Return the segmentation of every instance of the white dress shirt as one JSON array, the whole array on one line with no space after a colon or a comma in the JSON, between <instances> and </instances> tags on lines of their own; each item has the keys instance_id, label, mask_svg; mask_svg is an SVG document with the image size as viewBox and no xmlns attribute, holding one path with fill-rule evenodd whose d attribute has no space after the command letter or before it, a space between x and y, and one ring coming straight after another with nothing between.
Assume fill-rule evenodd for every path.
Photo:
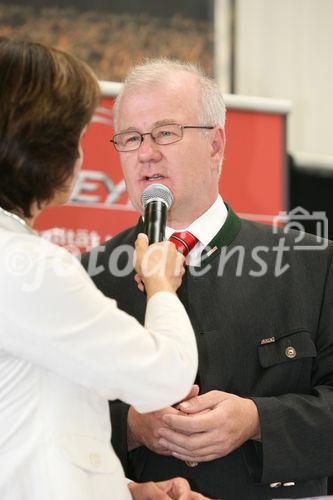
<instances>
[{"instance_id":1,"label":"white dress shirt","mask_svg":"<svg viewBox=\"0 0 333 500\"><path fill-rule=\"evenodd\" d=\"M220 194L219 194L216 200L211 207L187 227L182 229L175 230L170 227L166 227L165 235L166 239L169 239L173 232L189 231L198 239L198 243L194 247L189 253L187 257L187 263L191 266L199 266L201 261L201 255L204 248L208 245L224 224L228 214L227 209Z\"/></svg>"},{"instance_id":2,"label":"white dress shirt","mask_svg":"<svg viewBox=\"0 0 333 500\"><path fill-rule=\"evenodd\" d=\"M115 301L107 298L98 290L77 260L66 251L40 238L6 215L0 214L0 417L0 500L121 500L130 498L126 480L119 461L110 444L111 427L107 400L119 398L143 412L157 410L175 403L188 393L197 371L197 354L193 330L183 307L175 295L167 292L158 292L147 303L145 329L133 318L118 309Z\"/></svg>"}]
</instances>

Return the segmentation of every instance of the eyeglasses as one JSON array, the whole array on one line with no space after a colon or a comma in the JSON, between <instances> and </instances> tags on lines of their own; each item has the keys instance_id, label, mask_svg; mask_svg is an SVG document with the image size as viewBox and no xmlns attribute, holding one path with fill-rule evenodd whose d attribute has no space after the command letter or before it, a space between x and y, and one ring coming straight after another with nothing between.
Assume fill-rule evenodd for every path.
<instances>
[{"instance_id":1,"label":"eyeglasses","mask_svg":"<svg viewBox=\"0 0 333 500\"><path fill-rule=\"evenodd\" d=\"M116 150L120 152L129 152L138 149L141 145L146 135L150 135L155 143L159 145L168 145L179 141L183 138L184 130L187 129L213 129L215 126L201 126L181 125L173 123L175 124L167 124L154 127L150 132L141 134L140 132L136 131L121 132L114 135L110 142L112 142Z\"/></svg>"}]
</instances>

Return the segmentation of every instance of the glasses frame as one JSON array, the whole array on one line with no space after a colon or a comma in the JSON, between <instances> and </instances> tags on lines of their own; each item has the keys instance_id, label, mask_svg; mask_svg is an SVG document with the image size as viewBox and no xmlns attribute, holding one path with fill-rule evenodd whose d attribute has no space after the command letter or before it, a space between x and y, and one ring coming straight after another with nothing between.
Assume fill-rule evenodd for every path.
<instances>
[{"instance_id":1,"label":"glasses frame","mask_svg":"<svg viewBox=\"0 0 333 500\"><path fill-rule=\"evenodd\" d=\"M143 133L139 133L141 132L135 130L126 132L120 132L114 135L110 140L117 152L129 152L138 150L143 142L145 136L150 135L153 141L157 144L163 146L173 144L182 140L184 135L184 129L213 129L216 127L214 126L188 125L182 125L175 123L169 123L167 124L159 125L155 127L149 132ZM169 126L170 125L176 125L181 131L181 137L168 143L159 143L153 135L155 129L165 126ZM115 140L116 137L133 132L139 135L141 139L139 144L132 149L119 149L119 148Z\"/></svg>"}]
</instances>

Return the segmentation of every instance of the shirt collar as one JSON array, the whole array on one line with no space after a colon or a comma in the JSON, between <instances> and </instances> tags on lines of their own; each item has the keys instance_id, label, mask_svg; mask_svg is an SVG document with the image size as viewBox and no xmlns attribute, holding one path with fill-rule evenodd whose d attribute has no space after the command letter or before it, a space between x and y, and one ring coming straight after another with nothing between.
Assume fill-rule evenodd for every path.
<instances>
[{"instance_id":1,"label":"shirt collar","mask_svg":"<svg viewBox=\"0 0 333 500\"><path fill-rule=\"evenodd\" d=\"M199 241L205 248L207 246L224 224L228 214L227 209L220 194L219 193L216 200L210 207L210 208L188 226L188 227L176 230L168 226L167 225L165 235L168 240L173 232L190 231Z\"/></svg>"},{"instance_id":2,"label":"shirt collar","mask_svg":"<svg viewBox=\"0 0 333 500\"><path fill-rule=\"evenodd\" d=\"M28 233L32 234L37 235L37 232L28 225L23 219L16 215L0 207L0 225L1 229L6 229L18 233Z\"/></svg>"}]
</instances>

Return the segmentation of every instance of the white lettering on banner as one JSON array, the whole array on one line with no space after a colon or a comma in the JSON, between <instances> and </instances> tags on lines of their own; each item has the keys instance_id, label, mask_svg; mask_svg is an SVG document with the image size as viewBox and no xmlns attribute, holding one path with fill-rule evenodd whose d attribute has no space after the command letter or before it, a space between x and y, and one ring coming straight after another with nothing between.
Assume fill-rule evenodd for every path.
<instances>
[{"instance_id":1,"label":"white lettering on banner","mask_svg":"<svg viewBox=\"0 0 333 500\"><path fill-rule=\"evenodd\" d=\"M122 194L126 192L126 187L125 182L123 179L116 185L109 176L104 171L87 170L85 169L80 172L71 197L70 203L75 204L93 204L102 203L107 206L109 206L117 202ZM101 186L107 193L105 200L104 197L100 192Z\"/></svg>"},{"instance_id":2,"label":"white lettering on banner","mask_svg":"<svg viewBox=\"0 0 333 500\"><path fill-rule=\"evenodd\" d=\"M90 249L100 245L102 237L96 230L90 231L83 229L70 229L55 227L40 232L40 236L55 244L64 247L72 253L78 256L82 251L89 251ZM112 235L107 235L103 240L111 239Z\"/></svg>"},{"instance_id":3,"label":"white lettering on banner","mask_svg":"<svg viewBox=\"0 0 333 500\"><path fill-rule=\"evenodd\" d=\"M102 123L111 126L113 126L113 110L106 107L100 106L96 109L95 115L94 113L92 120L92 123Z\"/></svg>"}]
</instances>

